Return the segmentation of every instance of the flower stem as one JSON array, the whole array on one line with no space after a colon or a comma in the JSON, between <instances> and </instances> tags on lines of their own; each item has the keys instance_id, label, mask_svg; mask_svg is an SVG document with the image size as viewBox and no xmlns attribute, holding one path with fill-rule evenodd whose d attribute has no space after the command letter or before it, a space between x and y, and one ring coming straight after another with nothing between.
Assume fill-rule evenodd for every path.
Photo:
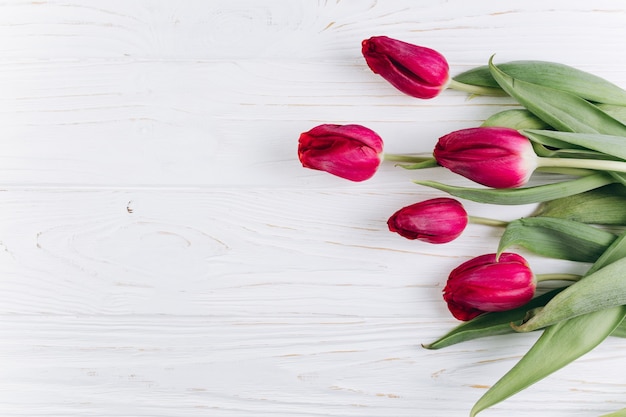
<instances>
[{"instance_id":1,"label":"flower stem","mask_svg":"<svg viewBox=\"0 0 626 417\"><path fill-rule=\"evenodd\" d=\"M432 154L428 155L408 154L391 154L385 153L383 158L385 161L400 162L406 162L417 163L427 161L433 159Z\"/></svg>"},{"instance_id":2,"label":"flower stem","mask_svg":"<svg viewBox=\"0 0 626 417\"><path fill-rule=\"evenodd\" d=\"M626 162L624 161L589 159L551 158L546 157L537 157L538 168L548 167L569 168L587 169L603 171L626 172Z\"/></svg>"},{"instance_id":3,"label":"flower stem","mask_svg":"<svg viewBox=\"0 0 626 417\"><path fill-rule=\"evenodd\" d=\"M474 216L468 216L468 222L474 224L478 224L497 227L505 227L507 226L509 222L505 221L487 218Z\"/></svg>"},{"instance_id":4,"label":"flower stem","mask_svg":"<svg viewBox=\"0 0 626 417\"><path fill-rule=\"evenodd\" d=\"M448 88L476 95L501 96L508 96L503 90L499 88L479 86L463 83L450 78L447 87Z\"/></svg>"},{"instance_id":5,"label":"flower stem","mask_svg":"<svg viewBox=\"0 0 626 417\"><path fill-rule=\"evenodd\" d=\"M537 282L561 280L566 281L577 281L581 279L581 275L574 274L556 273L551 274L536 274L536 278Z\"/></svg>"}]
</instances>

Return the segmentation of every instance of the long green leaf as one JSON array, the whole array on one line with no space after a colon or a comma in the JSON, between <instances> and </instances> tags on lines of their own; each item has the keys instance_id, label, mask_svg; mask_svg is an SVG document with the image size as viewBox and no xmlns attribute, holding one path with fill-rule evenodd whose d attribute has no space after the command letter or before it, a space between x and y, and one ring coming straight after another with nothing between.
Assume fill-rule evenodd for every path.
<instances>
[{"instance_id":1,"label":"long green leaf","mask_svg":"<svg viewBox=\"0 0 626 417\"><path fill-rule=\"evenodd\" d=\"M626 124L626 105L599 104L598 105L599 108L612 117L625 124Z\"/></svg>"},{"instance_id":2,"label":"long green leaf","mask_svg":"<svg viewBox=\"0 0 626 417\"><path fill-rule=\"evenodd\" d=\"M622 159L599 152L586 149L581 147L577 147L574 145L568 145L562 142L552 139L544 140L540 144L538 140L532 141L533 149L538 157L557 158L571 158L588 159L613 160L622 161ZM559 149L554 147L558 142L558 146L570 146L567 148L563 148ZM540 171L543 168L539 168Z\"/></svg>"},{"instance_id":3,"label":"long green leaf","mask_svg":"<svg viewBox=\"0 0 626 417\"><path fill-rule=\"evenodd\" d=\"M480 126L487 127L485 126L506 127L518 130L527 129L547 129L550 127L546 123L525 109L509 109L494 114L484 121Z\"/></svg>"},{"instance_id":4,"label":"long green leaf","mask_svg":"<svg viewBox=\"0 0 626 417\"><path fill-rule=\"evenodd\" d=\"M559 90L566 91L594 102L622 105L626 105L626 91L614 84L600 77L563 64L543 61L513 61L498 65L506 73L517 79L536 84L546 86ZM492 88L500 86L492 75L488 66L480 66L453 77L457 81L466 84Z\"/></svg>"},{"instance_id":5,"label":"long green leaf","mask_svg":"<svg viewBox=\"0 0 626 417\"><path fill-rule=\"evenodd\" d=\"M544 145L564 147L571 145L578 147L582 147L626 160L626 137L609 135L582 133L561 132L546 130L536 130L528 129L520 132L532 141L544 144ZM550 141L551 139L557 142Z\"/></svg>"},{"instance_id":6,"label":"long green leaf","mask_svg":"<svg viewBox=\"0 0 626 417\"><path fill-rule=\"evenodd\" d=\"M536 217L551 217L567 219L584 223L606 225L626 225L626 187L620 184L611 184L596 189L566 197L556 199L541 203L533 214Z\"/></svg>"},{"instance_id":7,"label":"long green leaf","mask_svg":"<svg viewBox=\"0 0 626 417\"><path fill-rule=\"evenodd\" d=\"M593 274L597 271L610 265L626 257L626 232L624 232L618 236L618 237L610 246L596 261L586 273L585 276Z\"/></svg>"},{"instance_id":8,"label":"long green leaf","mask_svg":"<svg viewBox=\"0 0 626 417\"><path fill-rule=\"evenodd\" d=\"M519 109L511 109L498 112L491 116L483 122L482 126L495 126L508 127L516 129L547 129L549 126L536 116L523 107ZM596 106L610 116L626 125L626 105L600 104ZM492 83L497 84L494 79ZM483 67L488 70L487 66ZM498 67L502 68L502 64Z\"/></svg>"},{"instance_id":9,"label":"long green leaf","mask_svg":"<svg viewBox=\"0 0 626 417\"><path fill-rule=\"evenodd\" d=\"M626 136L626 126L597 107L579 96L565 91L528 82L512 77L493 64L490 58L489 65L492 76L505 91L531 112L552 127L560 131L583 133L596 133L620 136Z\"/></svg>"},{"instance_id":10,"label":"long green leaf","mask_svg":"<svg viewBox=\"0 0 626 417\"><path fill-rule=\"evenodd\" d=\"M497 253L499 254L513 245L521 246L533 252L549 258L562 259L583 262L595 262L617 237L613 233L582 223L571 220L547 217L530 217L510 221L500 239Z\"/></svg>"},{"instance_id":11,"label":"long green leaf","mask_svg":"<svg viewBox=\"0 0 626 417\"><path fill-rule=\"evenodd\" d=\"M573 180L531 187L503 189L471 188L454 186L432 181L424 181L416 180L414 183L434 188L440 190L457 197L482 203L506 205L515 205L528 204L542 202L573 195L600 187L614 182L617 180L609 175L602 173L598 173L581 177Z\"/></svg>"},{"instance_id":12,"label":"long green leaf","mask_svg":"<svg viewBox=\"0 0 626 417\"><path fill-rule=\"evenodd\" d=\"M500 402L560 369L593 349L620 326L626 316L626 306L620 306L594 312L563 321L547 328L542 335L521 360L480 398L471 411L472 417L482 410ZM626 258L626 233L617 238L613 243L593 265L594 270L598 270L609 265L617 259Z\"/></svg>"},{"instance_id":13,"label":"long green leaf","mask_svg":"<svg viewBox=\"0 0 626 417\"><path fill-rule=\"evenodd\" d=\"M623 320L626 313L626 306L622 306L599 311L559 323L546 329L535 344L517 364L488 390L486 394L481 397L471 410L470 416L473 417L481 411L498 403L528 387L559 369L560 369L599 345Z\"/></svg>"},{"instance_id":14,"label":"long green leaf","mask_svg":"<svg viewBox=\"0 0 626 417\"><path fill-rule=\"evenodd\" d=\"M626 186L626 173L618 172L608 172L615 180L616 183L619 183L625 186Z\"/></svg>"},{"instance_id":15,"label":"long green leaf","mask_svg":"<svg viewBox=\"0 0 626 417\"><path fill-rule=\"evenodd\" d=\"M626 338L626 320L624 320L611 334L611 336L623 338Z\"/></svg>"}]
</instances>

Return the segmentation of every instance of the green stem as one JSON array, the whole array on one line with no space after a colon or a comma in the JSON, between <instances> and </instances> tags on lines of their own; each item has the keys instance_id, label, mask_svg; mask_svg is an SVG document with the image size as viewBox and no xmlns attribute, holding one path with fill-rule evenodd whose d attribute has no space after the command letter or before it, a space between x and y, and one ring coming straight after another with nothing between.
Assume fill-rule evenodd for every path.
<instances>
[{"instance_id":1,"label":"green stem","mask_svg":"<svg viewBox=\"0 0 626 417\"><path fill-rule=\"evenodd\" d=\"M548 167L569 168L587 169L603 171L626 172L626 162L624 161L589 159L557 158L537 157L538 168Z\"/></svg>"},{"instance_id":2,"label":"green stem","mask_svg":"<svg viewBox=\"0 0 626 417\"><path fill-rule=\"evenodd\" d=\"M537 274L535 275L537 282L550 281L560 280L565 281L577 281L581 279L581 275L572 274L558 273L554 273L550 274Z\"/></svg>"},{"instance_id":3,"label":"green stem","mask_svg":"<svg viewBox=\"0 0 626 417\"><path fill-rule=\"evenodd\" d=\"M499 88L479 86L475 85L467 84L457 81L453 79L450 79L447 88L448 88L476 95L499 96L508 96L503 90Z\"/></svg>"},{"instance_id":4,"label":"green stem","mask_svg":"<svg viewBox=\"0 0 626 417\"><path fill-rule=\"evenodd\" d=\"M433 159L432 154L428 155L408 154L390 154L386 153L382 156L385 161L398 162L406 162L417 163L427 161Z\"/></svg>"},{"instance_id":5,"label":"green stem","mask_svg":"<svg viewBox=\"0 0 626 417\"><path fill-rule=\"evenodd\" d=\"M510 222L493 219L481 217L473 216L468 216L468 222L474 224L478 224L497 227L506 227L509 223Z\"/></svg>"}]
</instances>

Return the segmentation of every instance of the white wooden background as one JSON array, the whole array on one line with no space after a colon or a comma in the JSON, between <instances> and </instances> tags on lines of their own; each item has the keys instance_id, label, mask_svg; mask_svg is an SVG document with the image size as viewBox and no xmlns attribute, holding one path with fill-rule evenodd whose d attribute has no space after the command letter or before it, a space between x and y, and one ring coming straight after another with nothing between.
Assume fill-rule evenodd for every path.
<instances>
[{"instance_id":1,"label":"white wooden background","mask_svg":"<svg viewBox=\"0 0 626 417\"><path fill-rule=\"evenodd\" d=\"M364 0L161 0L5 0L0 5L0 416L107 416L461 416L533 343L538 334L488 338L432 352L420 347L456 325L440 297L448 271L471 256L494 251L499 231L472 225L460 239L442 247L406 240L386 230L386 219L401 206L442 194L410 183L416 177L463 184L463 180L439 170L408 172L385 164L373 180L356 184L301 167L295 155L298 135L319 123L362 123L385 138L387 152L429 152L439 136L459 128L475 126L491 114L513 104L506 98L479 98L468 101L464 94L448 91L434 100L422 101L401 95L366 67L360 51L361 39L383 34L437 49L448 58L453 74L483 63L495 52L497 61L540 58L575 65L626 87L626 2L610 0L444 1ZM582 359L482 415L489 416L597 416L626 406L626 340L611 339ZM500 208L467 203L470 214L510 219L529 214L533 207ZM535 272L569 272L584 267L527 255Z\"/></svg>"}]
</instances>

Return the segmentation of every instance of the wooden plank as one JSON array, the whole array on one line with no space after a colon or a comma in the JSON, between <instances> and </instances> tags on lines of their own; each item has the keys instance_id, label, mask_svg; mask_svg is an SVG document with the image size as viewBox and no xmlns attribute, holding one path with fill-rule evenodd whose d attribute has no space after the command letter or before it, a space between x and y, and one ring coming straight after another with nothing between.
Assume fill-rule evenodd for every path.
<instances>
[{"instance_id":1,"label":"wooden plank","mask_svg":"<svg viewBox=\"0 0 626 417\"><path fill-rule=\"evenodd\" d=\"M387 153L431 153L438 137L457 129L477 126L490 115L515 105L509 98L474 98L469 102L463 93L448 91L432 101L419 100L401 95L365 69L364 64L243 62L237 64L225 62L117 62L97 63L77 61L16 63L4 66L0 80L0 122L3 127L3 139L0 143L1 181L6 186L205 186L226 185L301 186L313 176L326 184L345 185L345 181L337 181L301 168L296 155L299 134L321 123L359 123L376 130L385 140ZM425 173L399 173L380 175L375 181L384 182L441 174ZM620 74L626 80L626 71Z\"/></svg>"},{"instance_id":2,"label":"wooden plank","mask_svg":"<svg viewBox=\"0 0 626 417\"><path fill-rule=\"evenodd\" d=\"M0 204L3 208L0 273L0 289L5 298L0 307L0 314L163 314L253 317L296 316L353 317L365 314L377 317L436 317L448 315L440 294L449 270L467 258L495 250L500 230L482 226L470 226L460 239L448 245L433 245L405 239L387 230L386 219L400 207L433 196L424 190L415 194L352 190L322 190L302 191L246 188L242 190L51 190L13 190L0 193ZM480 214L486 209L469 203L468 209Z\"/></svg>"},{"instance_id":3,"label":"wooden plank","mask_svg":"<svg viewBox=\"0 0 626 417\"><path fill-rule=\"evenodd\" d=\"M4 361L0 373L0 403L5 416L41 416L84 415L113 417L122 416L333 416L337 415L382 416L413 416L417 410L434 415L449 413L464 415L478 396L527 349L537 336L532 334L518 335L514 338L494 338L434 352L419 348L420 339L434 335L450 324L446 321L363 318L322 318L240 319L193 316L61 316L11 316L0 320L0 357ZM609 340L600 348L556 375L548 382L543 382L484 415L524 416L532 413L581 416L608 412L623 400L623 385L619 374L599 370L625 358L622 344Z\"/></svg>"},{"instance_id":4,"label":"wooden plank","mask_svg":"<svg viewBox=\"0 0 626 417\"><path fill-rule=\"evenodd\" d=\"M296 151L299 134L321 123L361 123L377 130L387 140L389 152L431 152L437 137L453 129L477 125L491 114L513 103L504 99L483 98L468 107L462 94L452 93L428 104L387 90L359 98L373 84L384 85L359 65L350 65L255 62L242 63L136 62L115 62L108 63L74 62L42 62L13 64L4 68L0 83L4 96L0 103L0 122L3 126L1 182L6 185L50 185L147 186L162 185L203 186L220 184L293 185L312 174L298 164Z\"/></svg>"},{"instance_id":5,"label":"wooden plank","mask_svg":"<svg viewBox=\"0 0 626 417\"><path fill-rule=\"evenodd\" d=\"M545 59L575 65L626 86L626 55L622 53L626 10L612 0L555 2L531 0L515 6L495 0L477 2L252 0L112 1L8 0L0 4L0 414L4 417L309 416L364 416L465 415L480 395L517 361L538 334L484 339L433 352L420 348L456 324L440 296L448 271L471 256L494 251L500 230L471 225L455 243L435 246L407 240L389 232L384 222L398 207L443 194L409 183L413 177L463 184L467 182L443 170L405 171L386 163L372 180L358 185L301 167L296 158L297 135L319 123L362 123L382 134L388 152L429 152L440 134L477 124L496 111L514 106L510 99L474 98L453 91L426 102L401 95L365 66L360 50L360 40L380 33L438 49L448 57L453 74L485 62L495 52L496 60ZM624 339L610 339L581 360L483 414L595 417L623 407ZM503 208L467 203L469 214L507 220L530 214L532 206ZM535 257L523 252L536 273L582 272L587 266Z\"/></svg>"},{"instance_id":6,"label":"wooden plank","mask_svg":"<svg viewBox=\"0 0 626 417\"><path fill-rule=\"evenodd\" d=\"M578 0L556 5L537 0L525 2L523 9L495 0L489 0L474 4L424 1L407 3L403 0L350 2L340 1L273 0L253 3L243 0L213 0L209 3L186 0L155 5L149 0L128 1L118 0L96 5L88 0L42 1L13 0L4 2L0 22L0 57L4 60L27 57L45 59L123 58L189 59L312 58L332 59L358 56L360 43L363 38L383 33L441 49L454 61L482 62L495 52L510 60L516 57L547 59L554 58L555 49L545 48L546 42L558 42L559 59L572 64L594 62L622 66L626 63L623 54L606 54L621 49L624 30L624 11L614 1L604 0L592 2Z\"/></svg>"}]
</instances>

